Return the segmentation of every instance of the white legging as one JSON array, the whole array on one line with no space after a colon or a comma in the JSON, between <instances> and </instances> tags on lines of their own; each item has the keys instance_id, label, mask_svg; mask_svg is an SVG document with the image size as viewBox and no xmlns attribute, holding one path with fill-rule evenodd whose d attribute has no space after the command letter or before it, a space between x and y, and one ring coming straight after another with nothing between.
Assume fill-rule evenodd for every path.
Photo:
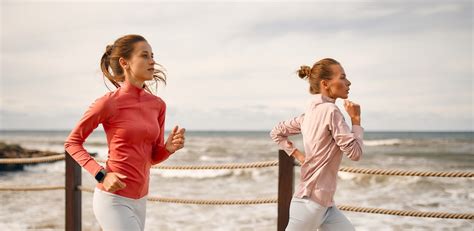
<instances>
[{"instance_id":1,"label":"white legging","mask_svg":"<svg viewBox=\"0 0 474 231\"><path fill-rule=\"evenodd\" d=\"M142 231L144 230L146 214L146 197L138 199L133 199L121 196L111 193L103 191L95 187L93 198L93 210L96 218L99 224L104 231Z\"/></svg>"},{"instance_id":2,"label":"white legging","mask_svg":"<svg viewBox=\"0 0 474 231\"><path fill-rule=\"evenodd\" d=\"M286 231L313 231L317 230L324 231L351 231L355 230L352 224L336 206L329 207L325 207L313 201L306 198L299 198L293 197L290 206L290 216L288 226L286 227Z\"/></svg>"}]
</instances>

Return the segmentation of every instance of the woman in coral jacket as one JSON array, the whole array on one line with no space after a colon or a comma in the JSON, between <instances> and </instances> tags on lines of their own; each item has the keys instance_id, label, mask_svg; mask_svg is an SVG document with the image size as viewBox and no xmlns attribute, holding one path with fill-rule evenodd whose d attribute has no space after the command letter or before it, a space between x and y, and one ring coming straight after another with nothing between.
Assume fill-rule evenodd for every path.
<instances>
[{"instance_id":1,"label":"woman in coral jacket","mask_svg":"<svg viewBox=\"0 0 474 231\"><path fill-rule=\"evenodd\" d=\"M362 155L363 143L363 129L360 125L360 105L347 100L351 83L346 77L345 72L340 63L333 59L327 58L314 63L313 67L302 66L298 72L299 77L308 80L310 85L310 93L314 95L305 113L289 120L281 122L274 127L270 134L272 138L287 154L296 158L301 164L301 178L290 205L290 218L286 231L327 230L334 230L341 231L354 229L350 221L335 206L333 198L336 188L337 173L344 153L353 161L358 161ZM351 119L352 129L347 125L341 112L334 102L339 98L345 99L344 107ZM300 152L287 137L302 133L305 153Z\"/></svg>"},{"instance_id":2,"label":"woman in coral jacket","mask_svg":"<svg viewBox=\"0 0 474 231\"><path fill-rule=\"evenodd\" d=\"M146 40L141 35L127 35L117 39L112 45L108 45L102 57L100 66L104 75L117 89L97 99L88 109L68 137L65 143L65 149L77 163L86 169L98 182L95 189L93 199L93 211L99 223L103 230L124 230L128 231L145 230L146 197L148 193L150 167L163 161L178 150L184 147L185 135L185 129L174 126L167 140L164 140L164 131L166 104L162 99L152 94L145 81L153 80L166 83L166 77L163 72L155 68L156 64L154 60L152 49ZM108 147L108 157L105 168L98 164L83 147L85 140L98 125L102 124L106 134Z\"/></svg>"}]
</instances>

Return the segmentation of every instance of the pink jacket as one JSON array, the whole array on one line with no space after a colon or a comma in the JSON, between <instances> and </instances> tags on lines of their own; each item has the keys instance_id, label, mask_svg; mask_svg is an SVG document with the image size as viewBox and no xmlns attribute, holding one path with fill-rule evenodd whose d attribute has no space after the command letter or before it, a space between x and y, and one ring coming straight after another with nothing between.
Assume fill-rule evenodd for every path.
<instances>
[{"instance_id":1,"label":"pink jacket","mask_svg":"<svg viewBox=\"0 0 474 231\"><path fill-rule=\"evenodd\" d=\"M345 121L343 116L338 107L334 104L335 100L320 94L316 94L306 111L306 113L299 116L277 124L272 130L270 134L271 138L290 156L296 149L288 137L294 135L302 133L305 153L305 160L301 167L301 177L300 182L296 189L294 196L299 198L308 197L314 201L324 206L329 207L334 205L333 197L336 190L338 170L344 153L353 161L358 161L362 155L363 143L363 127L356 125L352 125L352 131Z\"/></svg>"}]
</instances>

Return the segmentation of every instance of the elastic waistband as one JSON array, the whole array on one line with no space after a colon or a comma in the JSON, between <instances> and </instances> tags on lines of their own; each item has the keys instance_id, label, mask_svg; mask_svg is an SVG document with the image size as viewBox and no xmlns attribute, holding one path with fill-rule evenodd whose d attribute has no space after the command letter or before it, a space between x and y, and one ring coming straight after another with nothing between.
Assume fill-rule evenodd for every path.
<instances>
[{"instance_id":1,"label":"elastic waistband","mask_svg":"<svg viewBox=\"0 0 474 231\"><path fill-rule=\"evenodd\" d=\"M114 197L129 201L134 202L139 202L147 199L147 196L141 197L143 198L135 199L126 197L109 192L100 189L96 187L95 186L94 192L100 193L103 194Z\"/></svg>"}]
</instances>

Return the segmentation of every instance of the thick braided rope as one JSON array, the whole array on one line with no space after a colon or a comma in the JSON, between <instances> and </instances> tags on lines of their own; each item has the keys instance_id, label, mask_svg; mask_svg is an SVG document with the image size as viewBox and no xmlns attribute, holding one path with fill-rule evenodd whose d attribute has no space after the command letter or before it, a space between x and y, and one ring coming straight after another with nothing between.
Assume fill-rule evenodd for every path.
<instances>
[{"instance_id":1,"label":"thick braided rope","mask_svg":"<svg viewBox=\"0 0 474 231\"><path fill-rule=\"evenodd\" d=\"M59 155L55 155L43 157L23 158L4 158L0 159L0 164L23 164L42 163L56 161L65 159L65 154L57 154Z\"/></svg>"},{"instance_id":2,"label":"thick braided rope","mask_svg":"<svg viewBox=\"0 0 474 231\"><path fill-rule=\"evenodd\" d=\"M159 165L151 167L153 168L159 169L174 170L198 170L211 169L215 170L226 169L235 169L256 168L260 168L278 166L278 160L274 160L276 161L267 161L248 163L233 163L229 164L211 165L191 166L193 165L177 166L161 166Z\"/></svg>"},{"instance_id":3,"label":"thick braided rope","mask_svg":"<svg viewBox=\"0 0 474 231\"><path fill-rule=\"evenodd\" d=\"M149 197L148 199L149 201L167 203L191 204L204 205L244 205L267 204L277 203L278 199L277 198L273 198L251 199L230 200L226 200L220 199L221 200L194 199L183 199L177 198L155 197Z\"/></svg>"},{"instance_id":4,"label":"thick braided rope","mask_svg":"<svg viewBox=\"0 0 474 231\"><path fill-rule=\"evenodd\" d=\"M466 178L474 177L474 172L446 172L438 171L440 172L428 171L416 171L406 170L384 169L376 169L358 168L346 167L342 167L338 171L353 173L367 174L374 175L378 175L401 176L409 176L432 177L468 177Z\"/></svg>"},{"instance_id":5,"label":"thick braided rope","mask_svg":"<svg viewBox=\"0 0 474 231\"><path fill-rule=\"evenodd\" d=\"M94 189L81 186L80 184L78 187L77 185L77 189L81 191L92 193L94 192Z\"/></svg>"},{"instance_id":6,"label":"thick braided rope","mask_svg":"<svg viewBox=\"0 0 474 231\"><path fill-rule=\"evenodd\" d=\"M380 214L392 215L403 216L422 217L433 218L458 219L474 219L474 213L456 213L434 212L411 211L403 210L395 210L391 209L371 208L359 207L344 205L338 205L337 207L341 210L355 212L369 213Z\"/></svg>"},{"instance_id":7,"label":"thick braided rope","mask_svg":"<svg viewBox=\"0 0 474 231\"><path fill-rule=\"evenodd\" d=\"M278 160L274 160L276 161L264 161L260 162L244 163L235 163L225 164L203 165L189 165L173 166L169 166L157 165L151 167L155 169L170 170L212 170L233 169L256 168L270 167L277 166L278 166ZM96 159L96 161L103 163L106 161L100 159Z\"/></svg>"},{"instance_id":8,"label":"thick braided rope","mask_svg":"<svg viewBox=\"0 0 474 231\"><path fill-rule=\"evenodd\" d=\"M342 205L336 206L341 210L345 211L356 212L379 214L405 216L435 218L454 219L474 219L474 213L456 213L434 212L411 211L376 208L371 208ZM165 197L148 197L147 200L152 202L173 203L207 205L244 205L267 204L277 203L279 199L273 198L256 199L234 200L216 200L194 199L167 198ZM0 191L35 191L58 190L62 190L66 188L63 186L17 186L11 187L0 186ZM79 190L92 193L93 189L81 186L77 186Z\"/></svg>"},{"instance_id":9,"label":"thick braided rope","mask_svg":"<svg viewBox=\"0 0 474 231\"><path fill-rule=\"evenodd\" d=\"M0 186L0 191L41 191L58 190L64 190L65 188L65 186Z\"/></svg>"},{"instance_id":10,"label":"thick braided rope","mask_svg":"<svg viewBox=\"0 0 474 231\"><path fill-rule=\"evenodd\" d=\"M466 178L474 177L474 172L445 172L423 171L397 170L393 170L357 168L347 167L342 167L338 171L353 173L376 175L404 176L410 176L433 177L468 177ZM225 164L217 165L207 165L195 166L191 165L175 166L160 166L162 165L153 166L152 168L167 170L211 170L230 169L253 168L260 168L267 167L278 166L278 160L273 161L268 161L248 163ZM100 162L104 162L104 160L100 160L96 159Z\"/></svg>"},{"instance_id":11,"label":"thick braided rope","mask_svg":"<svg viewBox=\"0 0 474 231\"><path fill-rule=\"evenodd\" d=\"M189 204L206 205L245 205L262 204L277 203L278 200L275 198L254 199L236 200L218 200L196 199L188 199L172 198L150 196L146 199L153 202L172 203ZM79 190L87 192L93 192L93 189L81 186L77 186Z\"/></svg>"},{"instance_id":12,"label":"thick braided rope","mask_svg":"<svg viewBox=\"0 0 474 231\"><path fill-rule=\"evenodd\" d=\"M399 210L376 208L371 208L342 205L336 206L341 210L345 211L356 212L369 213L390 215L405 216L421 217L434 218L457 219L474 219L474 213L455 213L433 212L411 211L403 210ZM166 198L167 197L148 197L147 200L152 202L173 203L187 204L206 205L246 205L263 204L278 203L278 199L276 198L257 199L239 200L216 200L194 199ZM93 192L92 189L79 186L80 190L88 192Z\"/></svg>"},{"instance_id":13,"label":"thick braided rope","mask_svg":"<svg viewBox=\"0 0 474 231\"><path fill-rule=\"evenodd\" d=\"M448 171L418 171L408 170L386 169L372 169L364 168L344 167L340 167L339 171L343 172L363 174L374 175L398 176L409 176L432 177L439 177L466 178L470 178L474 177L474 172ZM296 167L301 165L295 162Z\"/></svg>"},{"instance_id":14,"label":"thick braided rope","mask_svg":"<svg viewBox=\"0 0 474 231\"><path fill-rule=\"evenodd\" d=\"M343 167L338 171L353 173L376 175L403 176L437 177L458 177L469 178L474 177L474 172L444 172L422 171L379 169L356 168L348 167ZM210 170L233 169L254 168L258 168L278 166L278 159L273 161L267 161L248 163L237 163L225 164L205 165L197 166L193 165L173 166L164 166L160 165L154 166L151 168L166 170ZM65 157L64 153L52 156L31 158L12 158L0 159L0 164L24 164L39 163L63 160ZM105 162L104 160L96 159L99 162Z\"/></svg>"}]
</instances>

